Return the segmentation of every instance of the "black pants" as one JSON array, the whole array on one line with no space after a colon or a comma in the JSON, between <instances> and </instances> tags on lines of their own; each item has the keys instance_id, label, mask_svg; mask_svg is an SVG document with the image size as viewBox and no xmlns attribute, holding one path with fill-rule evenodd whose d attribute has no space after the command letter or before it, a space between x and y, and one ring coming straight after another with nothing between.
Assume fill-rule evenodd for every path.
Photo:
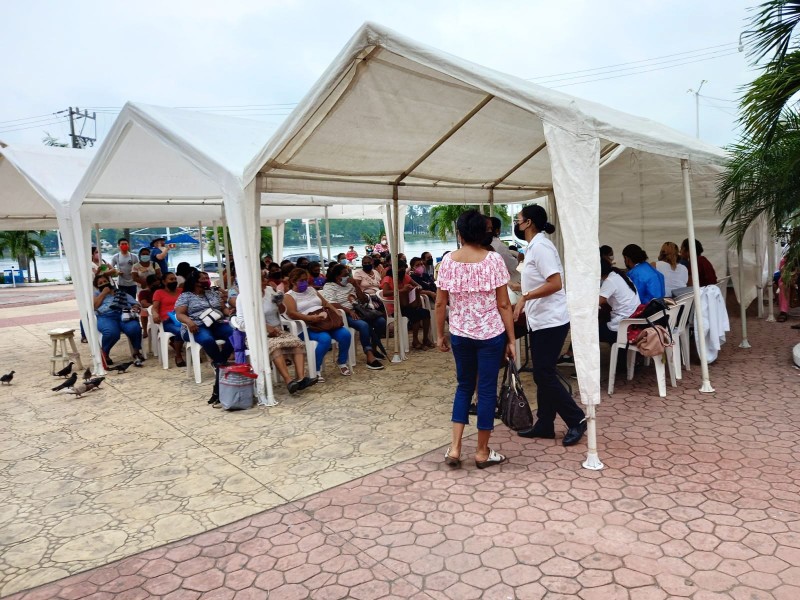
<instances>
[{"instance_id":1,"label":"black pants","mask_svg":"<svg viewBox=\"0 0 800 600\"><path fill-rule=\"evenodd\" d=\"M530 332L529 337L532 359L533 377L537 387L537 418L541 423L538 428L543 428L554 423L556 415L560 416L570 428L576 426L585 418L584 413L569 393L560 382L557 375L557 362L569 329L569 323L563 325Z\"/></svg>"}]
</instances>

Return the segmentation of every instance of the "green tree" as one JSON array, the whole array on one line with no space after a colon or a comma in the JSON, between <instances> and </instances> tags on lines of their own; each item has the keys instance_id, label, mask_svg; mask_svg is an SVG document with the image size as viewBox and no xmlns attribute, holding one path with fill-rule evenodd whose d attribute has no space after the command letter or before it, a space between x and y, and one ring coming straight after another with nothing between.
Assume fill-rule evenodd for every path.
<instances>
[{"instance_id":1,"label":"green tree","mask_svg":"<svg viewBox=\"0 0 800 600\"><path fill-rule=\"evenodd\" d=\"M430 213L430 219L429 232L444 241L449 237L455 235L455 224L461 214L472 209L478 210L480 208L476 205L439 205L431 208ZM509 225L510 219L507 209L504 205L495 205L494 210L496 216L501 219L504 225ZM489 206L484 204L484 212L488 217Z\"/></svg>"},{"instance_id":2,"label":"green tree","mask_svg":"<svg viewBox=\"0 0 800 600\"><path fill-rule=\"evenodd\" d=\"M6 253L15 257L19 265L20 269L25 269L27 273L28 284L32 281L31 277L30 264L32 261L35 274L35 281L39 283L38 267L36 261L36 255L37 251L41 255L45 252L45 248L40 239L40 237L45 235L46 231L0 231L0 258L5 257Z\"/></svg>"},{"instance_id":3,"label":"green tree","mask_svg":"<svg viewBox=\"0 0 800 600\"><path fill-rule=\"evenodd\" d=\"M59 140L48 132L45 132L45 136L41 140L44 145L54 147L68 147L68 144Z\"/></svg>"},{"instance_id":4,"label":"green tree","mask_svg":"<svg viewBox=\"0 0 800 600\"><path fill-rule=\"evenodd\" d=\"M273 253L273 244L271 228L265 227L261 227L261 238L260 257ZM208 241L208 250L211 255L216 255L216 246L214 240L213 228L207 228L205 235ZM224 250L225 242L223 236L223 227L217 227L217 235L221 245Z\"/></svg>"}]
</instances>

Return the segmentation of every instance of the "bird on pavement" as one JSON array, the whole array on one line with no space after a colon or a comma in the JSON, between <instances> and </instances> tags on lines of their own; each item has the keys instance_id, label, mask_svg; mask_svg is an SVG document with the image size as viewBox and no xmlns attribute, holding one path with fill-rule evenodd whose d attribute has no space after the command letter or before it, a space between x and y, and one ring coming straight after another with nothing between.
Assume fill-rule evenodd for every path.
<instances>
[{"instance_id":1,"label":"bird on pavement","mask_svg":"<svg viewBox=\"0 0 800 600\"><path fill-rule=\"evenodd\" d=\"M62 393L74 394L76 397L80 397L80 396L88 391L86 383L79 382L70 387L63 390L62 389Z\"/></svg>"},{"instance_id":2,"label":"bird on pavement","mask_svg":"<svg viewBox=\"0 0 800 600\"><path fill-rule=\"evenodd\" d=\"M104 381L105 377L98 377L85 382L84 383L87 391L91 391L98 388L101 384Z\"/></svg>"},{"instance_id":3,"label":"bird on pavement","mask_svg":"<svg viewBox=\"0 0 800 600\"><path fill-rule=\"evenodd\" d=\"M84 373L83 376L83 380L86 381L90 380L92 377L91 369L89 368L87 368Z\"/></svg>"},{"instance_id":4,"label":"bird on pavement","mask_svg":"<svg viewBox=\"0 0 800 600\"><path fill-rule=\"evenodd\" d=\"M123 363L109 367L108 367L107 371L116 371L120 373L125 373L128 368L134 364L133 361L128 361L130 362Z\"/></svg>"},{"instance_id":5,"label":"bird on pavement","mask_svg":"<svg viewBox=\"0 0 800 600\"><path fill-rule=\"evenodd\" d=\"M53 388L52 387L52 391L58 391L67 388L72 387L76 382L78 378L77 373L73 373L69 378L59 385Z\"/></svg>"},{"instance_id":6,"label":"bird on pavement","mask_svg":"<svg viewBox=\"0 0 800 600\"><path fill-rule=\"evenodd\" d=\"M15 371L12 370L10 373L2 375L0 378L1 383L10 385L14 375Z\"/></svg>"},{"instance_id":7,"label":"bird on pavement","mask_svg":"<svg viewBox=\"0 0 800 600\"><path fill-rule=\"evenodd\" d=\"M74 363L70 361L67 366L55 373L56 376L65 377L71 373Z\"/></svg>"}]
</instances>

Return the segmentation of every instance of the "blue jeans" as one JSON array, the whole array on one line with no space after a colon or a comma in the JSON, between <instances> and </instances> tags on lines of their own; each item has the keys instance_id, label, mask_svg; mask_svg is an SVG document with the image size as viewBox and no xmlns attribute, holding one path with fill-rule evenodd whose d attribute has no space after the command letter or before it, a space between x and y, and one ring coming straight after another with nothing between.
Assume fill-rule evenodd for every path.
<instances>
[{"instance_id":1,"label":"blue jeans","mask_svg":"<svg viewBox=\"0 0 800 600\"><path fill-rule=\"evenodd\" d=\"M176 340L181 340L181 328L179 325L175 324L173 320L168 318L168 319L162 321L163 330L167 333L175 335Z\"/></svg>"},{"instance_id":2,"label":"blue jeans","mask_svg":"<svg viewBox=\"0 0 800 600\"><path fill-rule=\"evenodd\" d=\"M308 330L308 334L310 339L317 342L315 353L316 367L319 372L323 364L326 353L331 350L333 338L337 341L339 348L337 364L342 365L347 364L351 340L350 333L346 327L342 327L337 329L329 331L314 331ZM303 339L303 334L301 333L299 338Z\"/></svg>"},{"instance_id":3,"label":"blue jeans","mask_svg":"<svg viewBox=\"0 0 800 600\"><path fill-rule=\"evenodd\" d=\"M451 346L456 365L457 384L452 413L452 422L467 424L469 407L477 386L477 429L493 431L497 392L497 383L500 366L507 342L507 335L503 333L495 337L485 340L478 340L451 334Z\"/></svg>"},{"instance_id":4,"label":"blue jeans","mask_svg":"<svg viewBox=\"0 0 800 600\"><path fill-rule=\"evenodd\" d=\"M206 353L215 365L224 364L233 352L233 348L230 339L233 329L228 323L222 322L216 322L210 328L200 324L198 332L193 334L196 342L200 344ZM188 331L181 336L184 341L189 341ZM217 345L216 340L224 341L224 345L220 349Z\"/></svg>"},{"instance_id":5,"label":"blue jeans","mask_svg":"<svg viewBox=\"0 0 800 600\"><path fill-rule=\"evenodd\" d=\"M138 319L134 319L127 321L122 321L120 313L112 313L104 315L97 315L97 322L98 331L102 334L102 349L107 358L111 350L120 338L122 332L129 338L134 349L137 352L141 351L142 330Z\"/></svg>"},{"instance_id":6,"label":"blue jeans","mask_svg":"<svg viewBox=\"0 0 800 600\"><path fill-rule=\"evenodd\" d=\"M386 331L386 320L382 317L373 320L369 322L362 320L352 319L348 314L347 319L348 326L356 330L359 336L360 342L365 353L371 350L377 345L377 341L381 340Z\"/></svg>"}]
</instances>

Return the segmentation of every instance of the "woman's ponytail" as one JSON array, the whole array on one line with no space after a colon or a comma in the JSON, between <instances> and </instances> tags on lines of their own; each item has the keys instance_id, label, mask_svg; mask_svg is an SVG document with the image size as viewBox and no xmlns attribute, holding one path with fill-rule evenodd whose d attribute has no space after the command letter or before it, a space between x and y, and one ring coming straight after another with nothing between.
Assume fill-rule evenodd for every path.
<instances>
[{"instance_id":1,"label":"woman's ponytail","mask_svg":"<svg viewBox=\"0 0 800 600\"><path fill-rule=\"evenodd\" d=\"M549 222L546 222L541 230L548 234L551 234L555 232L555 226Z\"/></svg>"}]
</instances>

